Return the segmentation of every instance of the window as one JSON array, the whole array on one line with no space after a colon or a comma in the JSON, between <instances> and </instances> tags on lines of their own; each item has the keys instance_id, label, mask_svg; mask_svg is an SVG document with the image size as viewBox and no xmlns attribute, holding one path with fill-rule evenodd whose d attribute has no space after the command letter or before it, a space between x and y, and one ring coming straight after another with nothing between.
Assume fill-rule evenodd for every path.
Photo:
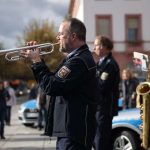
<instances>
[{"instance_id":1,"label":"window","mask_svg":"<svg viewBox=\"0 0 150 150\"><path fill-rule=\"evenodd\" d=\"M110 38L112 38L112 19L111 15L104 15L100 16L102 15L97 15L96 18L96 35L101 35L106 36Z\"/></svg>"},{"instance_id":2,"label":"window","mask_svg":"<svg viewBox=\"0 0 150 150\"><path fill-rule=\"evenodd\" d=\"M126 15L126 39L129 45L130 44L133 46L139 44L141 41L141 16L139 15Z\"/></svg>"}]
</instances>

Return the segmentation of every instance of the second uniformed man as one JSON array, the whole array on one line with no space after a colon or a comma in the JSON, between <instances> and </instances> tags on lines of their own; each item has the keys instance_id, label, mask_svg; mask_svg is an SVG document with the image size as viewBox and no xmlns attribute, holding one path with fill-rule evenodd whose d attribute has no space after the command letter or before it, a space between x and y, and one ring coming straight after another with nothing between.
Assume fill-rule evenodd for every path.
<instances>
[{"instance_id":1,"label":"second uniformed man","mask_svg":"<svg viewBox=\"0 0 150 150\"><path fill-rule=\"evenodd\" d=\"M120 76L119 66L115 60L112 55L113 44L111 40L109 38L102 36L97 36L95 40L94 45L93 57L95 61L97 64L97 77L99 81L98 83L98 87L97 91L98 95L98 105L96 114L97 126L96 134L95 138L94 143L95 150L110 150L112 149L111 144L111 134L112 122L113 116L117 115L118 109L119 88Z\"/></svg>"}]
</instances>

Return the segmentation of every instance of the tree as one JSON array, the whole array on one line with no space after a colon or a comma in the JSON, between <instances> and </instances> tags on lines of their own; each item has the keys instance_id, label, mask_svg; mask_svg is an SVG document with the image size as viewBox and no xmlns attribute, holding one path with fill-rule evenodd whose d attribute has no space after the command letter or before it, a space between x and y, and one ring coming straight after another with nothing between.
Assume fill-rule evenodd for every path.
<instances>
[{"instance_id":1,"label":"tree","mask_svg":"<svg viewBox=\"0 0 150 150\"><path fill-rule=\"evenodd\" d=\"M54 43L58 42L56 40L56 28L53 22L49 23L49 21L47 20L40 21L36 20L32 20L29 24L30 25L26 27L24 31L24 35L23 40L24 38L24 43L28 42L29 41L34 40L38 42L39 43ZM56 67L60 62L63 58L64 56L63 54L59 52L58 46L55 46L55 49L53 53L44 57L46 62L47 62L48 66L52 66L50 67L53 71Z\"/></svg>"},{"instance_id":2,"label":"tree","mask_svg":"<svg viewBox=\"0 0 150 150\"><path fill-rule=\"evenodd\" d=\"M38 43L49 42L51 41L52 42L56 41L56 37L55 39L56 35L55 28L53 21L50 25L48 21L49 20L40 21L34 20L33 19L25 29L24 32L24 42L30 41L32 40L36 40Z\"/></svg>"}]
</instances>

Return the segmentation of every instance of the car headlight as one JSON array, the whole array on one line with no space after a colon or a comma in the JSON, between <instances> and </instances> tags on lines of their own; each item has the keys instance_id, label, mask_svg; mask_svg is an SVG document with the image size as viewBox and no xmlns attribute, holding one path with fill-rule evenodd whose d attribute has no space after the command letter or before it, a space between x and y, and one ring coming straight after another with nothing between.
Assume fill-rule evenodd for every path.
<instances>
[{"instance_id":1,"label":"car headlight","mask_svg":"<svg viewBox=\"0 0 150 150\"><path fill-rule=\"evenodd\" d=\"M24 112L25 108L22 104L19 109L19 112Z\"/></svg>"}]
</instances>

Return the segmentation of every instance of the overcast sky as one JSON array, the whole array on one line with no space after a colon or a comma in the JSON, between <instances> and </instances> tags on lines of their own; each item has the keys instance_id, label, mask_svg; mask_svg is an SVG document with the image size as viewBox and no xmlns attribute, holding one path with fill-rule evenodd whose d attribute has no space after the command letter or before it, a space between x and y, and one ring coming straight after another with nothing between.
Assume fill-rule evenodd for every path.
<instances>
[{"instance_id":1,"label":"overcast sky","mask_svg":"<svg viewBox=\"0 0 150 150\"><path fill-rule=\"evenodd\" d=\"M69 2L71 0L0 0L0 42L2 42L3 43L5 48L11 48L16 47L16 38L17 36L21 36L23 33L24 28L28 25L29 21L31 21L31 19L46 19L51 20L58 26L64 18L68 12Z\"/></svg>"}]
</instances>

